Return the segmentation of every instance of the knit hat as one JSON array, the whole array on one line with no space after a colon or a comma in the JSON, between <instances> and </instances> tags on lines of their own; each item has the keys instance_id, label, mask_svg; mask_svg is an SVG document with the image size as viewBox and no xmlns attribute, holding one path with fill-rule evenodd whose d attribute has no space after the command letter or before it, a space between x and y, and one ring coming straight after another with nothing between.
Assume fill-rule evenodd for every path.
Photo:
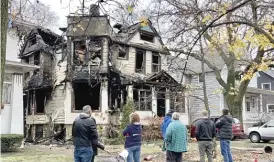
<instances>
[{"instance_id":1,"label":"knit hat","mask_svg":"<svg viewBox=\"0 0 274 162\"><path fill-rule=\"evenodd\" d=\"M169 109L168 113L167 114L167 115L172 116L172 115L175 111L173 109Z\"/></svg>"}]
</instances>

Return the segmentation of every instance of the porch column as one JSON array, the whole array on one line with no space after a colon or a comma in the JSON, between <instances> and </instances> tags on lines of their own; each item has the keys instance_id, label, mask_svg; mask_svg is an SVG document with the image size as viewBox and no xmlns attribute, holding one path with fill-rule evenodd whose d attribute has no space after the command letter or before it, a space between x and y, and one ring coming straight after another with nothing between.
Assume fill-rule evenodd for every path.
<instances>
[{"instance_id":1,"label":"porch column","mask_svg":"<svg viewBox=\"0 0 274 162\"><path fill-rule=\"evenodd\" d=\"M128 92L127 100L128 99L129 100L133 100L133 86L131 85L129 85L127 90Z\"/></svg>"},{"instance_id":2,"label":"porch column","mask_svg":"<svg viewBox=\"0 0 274 162\"><path fill-rule=\"evenodd\" d=\"M106 112L108 111L108 81L106 77L105 76L102 80L101 84L100 99L100 104L101 112L105 113Z\"/></svg>"},{"instance_id":3,"label":"porch column","mask_svg":"<svg viewBox=\"0 0 274 162\"><path fill-rule=\"evenodd\" d=\"M166 100L165 104L166 102L165 114L167 114L170 109L170 93L169 95L170 90L168 89L166 89ZM174 109L174 108L173 107L173 109Z\"/></svg>"},{"instance_id":4,"label":"porch column","mask_svg":"<svg viewBox=\"0 0 274 162\"><path fill-rule=\"evenodd\" d=\"M153 116L156 115L157 115L157 95L156 97L157 93L155 91L155 87L152 87L152 110Z\"/></svg>"},{"instance_id":5,"label":"porch column","mask_svg":"<svg viewBox=\"0 0 274 162\"><path fill-rule=\"evenodd\" d=\"M258 100L260 100L259 104L260 102L259 109L259 110L261 113L264 112L263 107L263 94L260 94L260 99Z\"/></svg>"},{"instance_id":6,"label":"porch column","mask_svg":"<svg viewBox=\"0 0 274 162\"><path fill-rule=\"evenodd\" d=\"M247 114L246 109L246 97L244 94L243 98L242 107L242 112L243 124L246 119L246 112Z\"/></svg>"},{"instance_id":7,"label":"porch column","mask_svg":"<svg viewBox=\"0 0 274 162\"><path fill-rule=\"evenodd\" d=\"M13 89L12 94L11 113L11 134L24 134L24 119L23 100L23 75L21 74L13 74L12 84Z\"/></svg>"}]
</instances>

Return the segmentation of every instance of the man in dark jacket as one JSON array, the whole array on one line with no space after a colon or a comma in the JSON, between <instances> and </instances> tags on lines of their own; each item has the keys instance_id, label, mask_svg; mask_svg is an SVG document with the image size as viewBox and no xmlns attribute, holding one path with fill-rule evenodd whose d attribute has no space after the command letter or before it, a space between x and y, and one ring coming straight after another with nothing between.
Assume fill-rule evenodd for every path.
<instances>
[{"instance_id":1,"label":"man in dark jacket","mask_svg":"<svg viewBox=\"0 0 274 162\"><path fill-rule=\"evenodd\" d=\"M195 132L196 138L198 142L199 151L200 155L200 162L205 162L205 154L207 154L208 162L212 162L213 160L213 145L212 141L215 136L216 132L216 129L212 120L208 118L208 111L204 111L203 113L202 111L203 118L200 120L198 122L196 126Z\"/></svg>"},{"instance_id":2,"label":"man in dark jacket","mask_svg":"<svg viewBox=\"0 0 274 162\"><path fill-rule=\"evenodd\" d=\"M98 135L96 127L94 120L90 118L91 116L91 111L92 113L91 106L87 105L83 107L83 110L81 114L75 120L73 124L72 133L73 139L73 143L75 147L74 150L74 161L77 162L90 162L93 155L93 151L92 146L94 142L97 143L98 141Z\"/></svg>"},{"instance_id":3,"label":"man in dark jacket","mask_svg":"<svg viewBox=\"0 0 274 162\"><path fill-rule=\"evenodd\" d=\"M233 119L229 114L229 110L227 109L223 109L222 112L223 115L220 118L216 123L215 125L219 130L220 143L221 151L222 154L224 159L224 162L233 162L232 156L230 148L230 142L232 138L232 127Z\"/></svg>"}]
</instances>

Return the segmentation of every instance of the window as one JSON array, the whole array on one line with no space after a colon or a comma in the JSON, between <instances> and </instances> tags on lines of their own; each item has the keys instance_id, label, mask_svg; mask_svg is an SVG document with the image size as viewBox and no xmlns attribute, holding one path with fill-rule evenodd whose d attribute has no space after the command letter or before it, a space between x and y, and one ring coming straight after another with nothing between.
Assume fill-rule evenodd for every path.
<instances>
[{"instance_id":1,"label":"window","mask_svg":"<svg viewBox=\"0 0 274 162\"><path fill-rule=\"evenodd\" d=\"M135 89L134 87L133 92L133 99L135 103L137 108L135 109L138 111L151 111L152 105L152 94L150 89Z\"/></svg>"},{"instance_id":2,"label":"window","mask_svg":"<svg viewBox=\"0 0 274 162\"><path fill-rule=\"evenodd\" d=\"M153 73L158 72L162 69L159 68L161 68L160 64L161 66L161 58L159 54L160 53L153 52L152 55L152 71Z\"/></svg>"},{"instance_id":3,"label":"window","mask_svg":"<svg viewBox=\"0 0 274 162\"><path fill-rule=\"evenodd\" d=\"M140 33L140 36L141 40L148 41L148 42L152 42L153 44L154 40L154 35L145 33Z\"/></svg>"},{"instance_id":4,"label":"window","mask_svg":"<svg viewBox=\"0 0 274 162\"><path fill-rule=\"evenodd\" d=\"M250 102L246 102L246 111L249 112L250 112L251 108Z\"/></svg>"},{"instance_id":5,"label":"window","mask_svg":"<svg viewBox=\"0 0 274 162\"><path fill-rule=\"evenodd\" d=\"M274 113L274 104L268 104L267 107L267 112L270 113Z\"/></svg>"},{"instance_id":6,"label":"window","mask_svg":"<svg viewBox=\"0 0 274 162\"><path fill-rule=\"evenodd\" d=\"M201 72L198 76L198 80L200 84L201 83L205 81L204 80L202 73Z\"/></svg>"},{"instance_id":7,"label":"window","mask_svg":"<svg viewBox=\"0 0 274 162\"><path fill-rule=\"evenodd\" d=\"M267 126L268 127L274 127L274 121L270 121L266 124Z\"/></svg>"},{"instance_id":8,"label":"window","mask_svg":"<svg viewBox=\"0 0 274 162\"><path fill-rule=\"evenodd\" d=\"M29 46L35 45L37 43L36 36L32 36L34 37L30 39L30 43Z\"/></svg>"},{"instance_id":9,"label":"window","mask_svg":"<svg viewBox=\"0 0 274 162\"><path fill-rule=\"evenodd\" d=\"M135 72L140 73L144 73L145 71L145 52L147 51L140 49L136 49L136 57L135 68Z\"/></svg>"},{"instance_id":10,"label":"window","mask_svg":"<svg viewBox=\"0 0 274 162\"><path fill-rule=\"evenodd\" d=\"M36 103L35 101L36 108L36 112L37 114L41 114L45 113L45 109L46 97L46 90L42 89L37 89L35 92L35 97Z\"/></svg>"},{"instance_id":11,"label":"window","mask_svg":"<svg viewBox=\"0 0 274 162\"><path fill-rule=\"evenodd\" d=\"M40 53L38 52L34 54L34 65L39 65L40 63Z\"/></svg>"},{"instance_id":12,"label":"window","mask_svg":"<svg viewBox=\"0 0 274 162\"><path fill-rule=\"evenodd\" d=\"M93 111L94 110L99 110L100 106L100 92L101 84L97 82L87 83L89 82L73 82L74 98L74 107L73 111L81 111L84 106L86 105L90 105Z\"/></svg>"},{"instance_id":13,"label":"window","mask_svg":"<svg viewBox=\"0 0 274 162\"><path fill-rule=\"evenodd\" d=\"M127 47L123 47L119 45L118 46L118 58L121 59L127 59L127 52L128 48Z\"/></svg>"},{"instance_id":14,"label":"window","mask_svg":"<svg viewBox=\"0 0 274 162\"><path fill-rule=\"evenodd\" d=\"M262 83L262 89L267 90L271 90L271 83Z\"/></svg>"},{"instance_id":15,"label":"window","mask_svg":"<svg viewBox=\"0 0 274 162\"><path fill-rule=\"evenodd\" d=\"M12 74L5 73L4 76L3 90L2 93L2 102L5 104L11 104L12 90Z\"/></svg>"}]
</instances>

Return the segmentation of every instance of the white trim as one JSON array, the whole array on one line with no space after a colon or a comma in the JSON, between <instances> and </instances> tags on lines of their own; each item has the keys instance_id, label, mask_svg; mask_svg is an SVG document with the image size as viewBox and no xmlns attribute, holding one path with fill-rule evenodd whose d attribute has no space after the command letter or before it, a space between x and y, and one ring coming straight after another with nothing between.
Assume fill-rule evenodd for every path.
<instances>
[{"instance_id":1,"label":"white trim","mask_svg":"<svg viewBox=\"0 0 274 162\"><path fill-rule=\"evenodd\" d=\"M271 84L272 83L262 83L261 86L262 89L266 90L268 89L264 89L263 86L263 85L267 85L268 84L270 88L269 90L271 90L272 89Z\"/></svg>"},{"instance_id":2,"label":"white trim","mask_svg":"<svg viewBox=\"0 0 274 162\"><path fill-rule=\"evenodd\" d=\"M272 105L274 106L274 102L273 104L269 104L265 105L267 106L267 113L269 113L269 106L273 106Z\"/></svg>"}]
</instances>

